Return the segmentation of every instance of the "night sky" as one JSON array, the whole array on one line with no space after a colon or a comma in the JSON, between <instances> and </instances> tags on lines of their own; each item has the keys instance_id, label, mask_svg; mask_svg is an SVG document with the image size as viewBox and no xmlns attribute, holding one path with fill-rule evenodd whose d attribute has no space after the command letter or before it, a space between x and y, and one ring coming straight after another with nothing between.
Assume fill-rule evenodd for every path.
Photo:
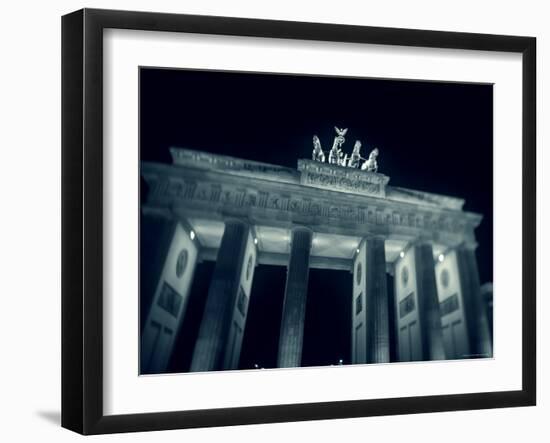
<instances>
[{"instance_id":1,"label":"night sky","mask_svg":"<svg viewBox=\"0 0 550 443\"><path fill-rule=\"evenodd\" d=\"M476 233L479 246L477 254L481 283L493 280L493 232L492 228L493 182L493 85L330 77L324 77L140 68L140 148L142 161L171 162L168 148L174 146L200 150L296 168L298 158L311 158L312 136L317 133L326 152L330 148L335 135L334 126L349 128L343 150L350 154L355 140L361 140L364 158L376 146L379 150L379 172L390 177L390 185L455 196L466 200L464 209L482 214L484 218ZM310 270L303 356L303 366L336 364L340 358L346 363L350 360L351 275L344 271ZM264 368L275 366L286 272L284 267L259 265L256 270L240 362L241 368L250 368L256 363ZM169 370L176 372L187 371L214 263L203 263L198 266L184 322ZM152 237L154 232L142 232L142 244L154 244Z\"/></svg>"}]
</instances>

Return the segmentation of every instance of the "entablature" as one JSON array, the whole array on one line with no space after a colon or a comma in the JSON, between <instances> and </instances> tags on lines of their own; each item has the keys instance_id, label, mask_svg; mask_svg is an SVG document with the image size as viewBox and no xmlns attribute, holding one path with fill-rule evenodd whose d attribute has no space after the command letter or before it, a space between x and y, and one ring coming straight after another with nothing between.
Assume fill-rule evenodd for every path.
<instances>
[{"instance_id":1,"label":"entablature","mask_svg":"<svg viewBox=\"0 0 550 443\"><path fill-rule=\"evenodd\" d=\"M276 226L288 226L294 224L305 224L321 231L361 235L366 233L429 238L451 244L475 241L474 230L483 218L478 214L428 205L335 191L254 177L245 177L224 172L154 163L142 163L142 174L150 189L145 206L149 208L167 208L197 216L221 219L231 216L243 217L255 222Z\"/></svg>"}]
</instances>

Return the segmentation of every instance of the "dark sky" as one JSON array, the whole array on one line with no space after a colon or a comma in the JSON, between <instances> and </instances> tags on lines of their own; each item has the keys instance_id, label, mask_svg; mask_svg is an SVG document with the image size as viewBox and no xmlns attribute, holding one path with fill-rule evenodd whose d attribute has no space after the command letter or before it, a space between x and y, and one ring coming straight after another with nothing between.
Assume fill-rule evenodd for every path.
<instances>
[{"instance_id":1,"label":"dark sky","mask_svg":"<svg viewBox=\"0 0 550 443\"><path fill-rule=\"evenodd\" d=\"M356 138L363 142L362 155L366 156L374 146L379 148L379 172L389 176L391 185L460 197L466 200L465 210L481 213L484 218L476 233L479 246L477 253L481 282L492 281L493 265L492 201L493 189L493 96L492 85L329 77L322 77L140 68L140 144L142 160L170 162L168 147L175 146L201 150L296 168L298 158L311 158L313 133L319 135L324 150L330 149L335 134L333 126L349 128L343 150L350 153ZM304 359L313 364L320 364L319 356L308 345L308 326L312 336L335 324L325 325L320 319L331 321L329 316L310 307L308 302ZM350 278L344 272L315 273L317 281L324 281L321 291L336 280ZM256 352L245 336L241 365L257 358L270 359ZM344 359L349 358L349 349L340 350L347 337L342 337L326 359L333 359L342 354ZM341 308L342 322L350 323L345 310ZM258 271L267 280L273 279L267 271ZM330 299L317 304L330 307ZM254 316L249 312L249 324L255 323Z\"/></svg>"}]
</instances>

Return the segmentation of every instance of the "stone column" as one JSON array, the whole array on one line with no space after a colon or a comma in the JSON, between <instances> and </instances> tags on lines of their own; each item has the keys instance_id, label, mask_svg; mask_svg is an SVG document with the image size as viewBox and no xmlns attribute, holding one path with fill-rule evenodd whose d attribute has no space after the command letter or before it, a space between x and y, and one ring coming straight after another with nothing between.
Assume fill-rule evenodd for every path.
<instances>
[{"instance_id":1,"label":"stone column","mask_svg":"<svg viewBox=\"0 0 550 443\"><path fill-rule=\"evenodd\" d=\"M395 314L398 342L398 361L437 360L445 359L445 353L443 344L438 295L435 276L435 270L432 245L428 243L421 242L412 245L401 253L395 264L394 294L395 298Z\"/></svg>"},{"instance_id":2,"label":"stone column","mask_svg":"<svg viewBox=\"0 0 550 443\"><path fill-rule=\"evenodd\" d=\"M279 343L278 360L278 367L299 367L301 362L306 304L309 270L309 263L312 239L312 231L304 227L297 227L292 230L291 249L288 267Z\"/></svg>"},{"instance_id":3,"label":"stone column","mask_svg":"<svg viewBox=\"0 0 550 443\"><path fill-rule=\"evenodd\" d=\"M352 313L352 363L376 363L389 362L389 325L387 284L384 239L380 237L372 237L362 241L354 260L354 281Z\"/></svg>"},{"instance_id":4,"label":"stone column","mask_svg":"<svg viewBox=\"0 0 550 443\"><path fill-rule=\"evenodd\" d=\"M445 353L443 343L441 325L441 317L439 307L439 302L435 277L435 269L432 245L428 243L419 243L414 247L417 289L418 313L422 346L422 360L440 360L445 359Z\"/></svg>"},{"instance_id":5,"label":"stone column","mask_svg":"<svg viewBox=\"0 0 550 443\"><path fill-rule=\"evenodd\" d=\"M236 369L238 365L252 278L256 260L255 249L248 224L238 220L226 221L224 232L217 257L216 265L210 285L203 316L192 360L190 371L194 372L227 369Z\"/></svg>"},{"instance_id":6,"label":"stone column","mask_svg":"<svg viewBox=\"0 0 550 443\"><path fill-rule=\"evenodd\" d=\"M141 305L141 309L145 310L141 335L140 352L140 373L164 373L168 366L176 336L185 313L189 293L193 278L198 252L198 245L190 237L190 233L183 228L179 223L174 223L170 240L166 245L160 247L163 251L163 258L157 260L161 263L159 271L156 275L156 281L149 306ZM141 268L144 273L150 273L156 267L156 263L148 263L148 256L141 256ZM141 290L146 290L152 285L142 284ZM144 303L145 295L142 295L140 303Z\"/></svg>"},{"instance_id":7,"label":"stone column","mask_svg":"<svg viewBox=\"0 0 550 443\"><path fill-rule=\"evenodd\" d=\"M473 357L492 357L492 346L487 315L481 295L478 267L474 247L463 246L456 249L457 263L464 308L467 332L470 350Z\"/></svg>"}]
</instances>

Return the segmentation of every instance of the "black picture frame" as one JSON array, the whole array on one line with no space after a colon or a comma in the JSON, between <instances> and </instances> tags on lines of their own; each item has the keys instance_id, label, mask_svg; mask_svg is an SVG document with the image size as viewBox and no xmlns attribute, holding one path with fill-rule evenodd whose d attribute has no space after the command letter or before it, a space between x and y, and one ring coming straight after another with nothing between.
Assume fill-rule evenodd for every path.
<instances>
[{"instance_id":1,"label":"black picture frame","mask_svg":"<svg viewBox=\"0 0 550 443\"><path fill-rule=\"evenodd\" d=\"M536 405L536 201L536 38L525 37L371 27L173 14L83 9L64 16L62 20L62 426L83 434L92 434L295 421L523 406ZM516 391L492 392L298 404L290 404L106 416L103 412L102 338L103 232L103 111L103 30L108 28L309 40L508 52L522 54L522 180L523 184L522 243L522 389Z\"/></svg>"}]
</instances>

